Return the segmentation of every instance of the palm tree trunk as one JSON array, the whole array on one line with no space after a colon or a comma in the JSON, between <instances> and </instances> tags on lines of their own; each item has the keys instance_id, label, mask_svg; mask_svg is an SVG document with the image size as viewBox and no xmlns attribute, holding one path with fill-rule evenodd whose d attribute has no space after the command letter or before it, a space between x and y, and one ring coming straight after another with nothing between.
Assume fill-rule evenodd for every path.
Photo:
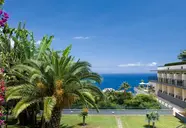
<instances>
[{"instance_id":1,"label":"palm tree trunk","mask_svg":"<svg viewBox=\"0 0 186 128\"><path fill-rule=\"evenodd\" d=\"M83 126L85 126L85 116L83 116Z\"/></svg>"},{"instance_id":2,"label":"palm tree trunk","mask_svg":"<svg viewBox=\"0 0 186 128\"><path fill-rule=\"evenodd\" d=\"M60 128L61 111L63 111L59 108L55 107L53 110L51 120L47 123L45 124L45 128Z\"/></svg>"},{"instance_id":3,"label":"palm tree trunk","mask_svg":"<svg viewBox=\"0 0 186 128\"><path fill-rule=\"evenodd\" d=\"M153 128L155 128L155 122L153 122Z\"/></svg>"},{"instance_id":4,"label":"palm tree trunk","mask_svg":"<svg viewBox=\"0 0 186 128\"><path fill-rule=\"evenodd\" d=\"M42 115L40 123L40 128L45 128L45 123L44 118L42 113Z\"/></svg>"},{"instance_id":5,"label":"palm tree trunk","mask_svg":"<svg viewBox=\"0 0 186 128\"><path fill-rule=\"evenodd\" d=\"M148 128L150 128L150 120L148 120Z\"/></svg>"}]
</instances>

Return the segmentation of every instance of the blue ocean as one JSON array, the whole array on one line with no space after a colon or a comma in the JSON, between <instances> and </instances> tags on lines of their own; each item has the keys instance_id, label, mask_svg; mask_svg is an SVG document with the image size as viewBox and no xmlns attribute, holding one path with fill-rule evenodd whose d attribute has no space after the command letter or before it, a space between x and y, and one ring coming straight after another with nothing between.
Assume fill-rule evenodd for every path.
<instances>
[{"instance_id":1,"label":"blue ocean","mask_svg":"<svg viewBox=\"0 0 186 128\"><path fill-rule=\"evenodd\" d=\"M151 73L147 74L143 73L144 74L101 74L102 78L103 78L103 82L98 86L102 89L107 88L112 88L116 90L119 88L122 82L127 82L129 83L131 87L128 91L134 92L134 87L138 86L142 79L143 81L144 79L145 84L146 83L148 82L148 78L151 77L156 76L156 74L151 74L153 73L149 74Z\"/></svg>"}]
</instances>

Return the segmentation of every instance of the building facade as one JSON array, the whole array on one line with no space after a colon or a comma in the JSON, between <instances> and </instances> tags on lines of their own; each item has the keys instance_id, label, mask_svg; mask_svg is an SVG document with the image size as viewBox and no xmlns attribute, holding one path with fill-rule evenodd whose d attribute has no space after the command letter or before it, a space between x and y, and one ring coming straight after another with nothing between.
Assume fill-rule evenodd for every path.
<instances>
[{"instance_id":1,"label":"building facade","mask_svg":"<svg viewBox=\"0 0 186 128\"><path fill-rule=\"evenodd\" d=\"M168 101L181 107L182 108L186 108L186 64L179 65L178 63L178 65L166 66L164 66L158 67L157 72L157 78L155 79L150 80L150 83L155 87L155 91L156 95Z\"/></svg>"}]
</instances>

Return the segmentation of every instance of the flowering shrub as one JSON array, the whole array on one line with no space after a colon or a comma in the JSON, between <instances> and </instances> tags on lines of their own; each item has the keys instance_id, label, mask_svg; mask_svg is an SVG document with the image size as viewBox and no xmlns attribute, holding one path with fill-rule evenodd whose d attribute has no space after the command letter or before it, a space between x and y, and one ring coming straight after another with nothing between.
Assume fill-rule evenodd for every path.
<instances>
[{"instance_id":1,"label":"flowering shrub","mask_svg":"<svg viewBox=\"0 0 186 128\"><path fill-rule=\"evenodd\" d=\"M7 14L4 10L3 12L3 7L2 7L4 3L4 0L0 0L0 27L6 26L4 25L6 24L9 17L8 12Z\"/></svg>"},{"instance_id":2,"label":"flowering shrub","mask_svg":"<svg viewBox=\"0 0 186 128\"><path fill-rule=\"evenodd\" d=\"M5 25L6 24L9 17L8 13L7 13L2 10L0 10L0 25L1 27Z\"/></svg>"},{"instance_id":3,"label":"flowering shrub","mask_svg":"<svg viewBox=\"0 0 186 128\"><path fill-rule=\"evenodd\" d=\"M4 70L2 69L0 69L0 126L1 126L5 124L4 120L5 122L5 115L4 117L5 111L5 110L3 106L3 104L5 100L4 96L5 90L5 83L3 79L3 74Z\"/></svg>"}]
</instances>

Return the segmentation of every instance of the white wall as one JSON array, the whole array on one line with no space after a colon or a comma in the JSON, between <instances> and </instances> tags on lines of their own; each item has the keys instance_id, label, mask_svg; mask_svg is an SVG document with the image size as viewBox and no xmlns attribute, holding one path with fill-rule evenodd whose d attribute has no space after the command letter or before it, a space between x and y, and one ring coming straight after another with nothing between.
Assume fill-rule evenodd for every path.
<instances>
[{"instance_id":1,"label":"white wall","mask_svg":"<svg viewBox=\"0 0 186 128\"><path fill-rule=\"evenodd\" d=\"M177 80L182 80L182 74L177 74Z\"/></svg>"},{"instance_id":2,"label":"white wall","mask_svg":"<svg viewBox=\"0 0 186 128\"><path fill-rule=\"evenodd\" d=\"M167 75L168 80L169 79L173 79L173 74L169 73Z\"/></svg>"},{"instance_id":3,"label":"white wall","mask_svg":"<svg viewBox=\"0 0 186 128\"><path fill-rule=\"evenodd\" d=\"M182 66L184 70L185 68L186 70L186 64L182 65L168 66L158 67L158 69L159 71L164 70L168 70L169 69L170 70L181 69Z\"/></svg>"}]
</instances>

